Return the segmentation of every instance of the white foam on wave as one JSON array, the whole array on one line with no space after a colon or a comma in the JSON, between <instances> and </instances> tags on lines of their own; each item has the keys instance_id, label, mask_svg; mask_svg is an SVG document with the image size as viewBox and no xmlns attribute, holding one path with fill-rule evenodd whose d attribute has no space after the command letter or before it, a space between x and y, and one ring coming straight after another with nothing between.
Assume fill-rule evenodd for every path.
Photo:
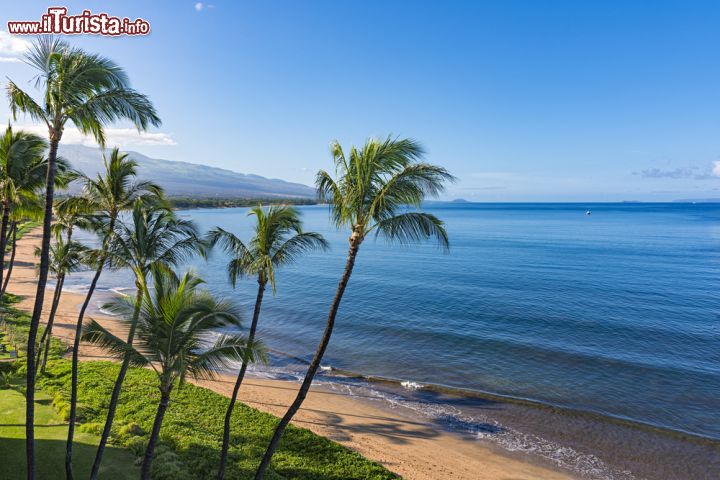
<instances>
[{"instance_id":1,"label":"white foam on wave","mask_svg":"<svg viewBox=\"0 0 720 480\"><path fill-rule=\"evenodd\" d=\"M400 383L403 388L410 390L417 390L421 389L425 387L423 384L417 382L411 381L402 381Z\"/></svg>"},{"instance_id":2,"label":"white foam on wave","mask_svg":"<svg viewBox=\"0 0 720 480\"><path fill-rule=\"evenodd\" d=\"M113 317L118 315L102 307L103 303L98 303L96 306L98 310L98 312L104 315Z\"/></svg>"},{"instance_id":3,"label":"white foam on wave","mask_svg":"<svg viewBox=\"0 0 720 480\"><path fill-rule=\"evenodd\" d=\"M584 478L599 480L637 480L632 473L613 468L594 455L581 453L570 447L561 445L534 434L530 434L502 424L496 420L481 414L470 416L458 408L451 405L434 404L408 399L392 393L379 391L369 385L362 386L333 382L329 382L330 388L352 396L358 395L364 398L381 402L387 407L395 409L409 410L415 415L430 421L439 421L456 431L470 434L479 440L490 441L508 451L521 452L546 458L558 466L578 473Z\"/></svg>"},{"instance_id":4,"label":"white foam on wave","mask_svg":"<svg viewBox=\"0 0 720 480\"><path fill-rule=\"evenodd\" d=\"M108 289L109 291L121 296L128 296L128 293L124 293L133 290L132 288L126 287L114 287Z\"/></svg>"},{"instance_id":5,"label":"white foam on wave","mask_svg":"<svg viewBox=\"0 0 720 480\"><path fill-rule=\"evenodd\" d=\"M81 294L85 294L89 291L90 285L88 284L80 284L76 285L67 285L63 287L63 291L65 292Z\"/></svg>"},{"instance_id":6,"label":"white foam on wave","mask_svg":"<svg viewBox=\"0 0 720 480\"><path fill-rule=\"evenodd\" d=\"M304 376L304 372L297 371L293 371L289 369L280 367L260 366L251 364L248 368L248 374L257 378L263 378L273 380L278 380L299 382L303 380Z\"/></svg>"}]
</instances>

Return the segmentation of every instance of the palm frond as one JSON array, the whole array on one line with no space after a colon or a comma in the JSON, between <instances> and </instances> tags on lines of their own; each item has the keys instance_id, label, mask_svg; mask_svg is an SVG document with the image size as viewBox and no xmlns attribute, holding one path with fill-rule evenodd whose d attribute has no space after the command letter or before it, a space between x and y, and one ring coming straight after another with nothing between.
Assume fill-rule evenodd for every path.
<instances>
[{"instance_id":1,"label":"palm frond","mask_svg":"<svg viewBox=\"0 0 720 480\"><path fill-rule=\"evenodd\" d=\"M150 361L136 349L125 341L116 336L94 320L93 318L83 328L81 340L91 343L103 349L111 356L118 359L128 358L131 365L141 367L149 365Z\"/></svg>"},{"instance_id":2,"label":"palm frond","mask_svg":"<svg viewBox=\"0 0 720 480\"><path fill-rule=\"evenodd\" d=\"M141 131L147 130L150 125L159 126L161 122L154 107L147 96L130 89L120 88L114 88L91 96L83 103L68 111L67 116L84 134L92 134L101 146L105 145L104 131L102 126L123 119L129 120Z\"/></svg>"},{"instance_id":3,"label":"palm frond","mask_svg":"<svg viewBox=\"0 0 720 480\"><path fill-rule=\"evenodd\" d=\"M376 236L383 235L389 242L396 242L405 245L433 238L437 241L438 245L448 252L449 248L449 239L443 222L433 215L422 212L407 212L382 220L374 225L376 232Z\"/></svg>"},{"instance_id":4,"label":"palm frond","mask_svg":"<svg viewBox=\"0 0 720 480\"><path fill-rule=\"evenodd\" d=\"M17 120L17 116L18 112L22 112L30 116L32 120L49 125L49 119L46 113L40 105L28 94L18 87L15 83L8 79L7 92L11 111L14 120Z\"/></svg>"},{"instance_id":5,"label":"palm frond","mask_svg":"<svg viewBox=\"0 0 720 480\"><path fill-rule=\"evenodd\" d=\"M283 242L279 248L275 252L272 256L272 262L275 266L293 263L301 256L306 253L317 250L322 251L327 251L330 245L321 234L314 232L305 232L297 234Z\"/></svg>"}]
</instances>

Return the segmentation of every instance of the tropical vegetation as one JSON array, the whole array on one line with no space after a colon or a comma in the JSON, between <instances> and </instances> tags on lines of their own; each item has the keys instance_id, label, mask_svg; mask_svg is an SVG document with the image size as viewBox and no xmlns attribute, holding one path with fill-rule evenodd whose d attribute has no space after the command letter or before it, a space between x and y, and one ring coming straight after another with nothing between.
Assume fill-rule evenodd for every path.
<instances>
[{"instance_id":1,"label":"tropical vegetation","mask_svg":"<svg viewBox=\"0 0 720 480\"><path fill-rule=\"evenodd\" d=\"M12 467L0 466L0 476L18 475L17 453L24 439L26 477L30 480L63 470L67 480L77 476L154 479L213 478L385 479L397 477L384 468L339 445L289 424L305 400L331 338L361 245L371 235L403 245L433 239L443 250L450 246L443 221L421 210L423 199L439 194L452 177L445 169L423 162L423 149L415 140L391 137L370 140L346 153L336 141L331 148L335 173L317 172L318 201L329 205L331 223L349 233L347 259L329 308L323 333L294 401L280 420L236 401L250 364L267 360L258 329L266 288L278 295L277 273L310 252L327 250L330 246L320 233L304 231L300 211L290 203L315 203L304 199L276 199L248 210L254 226L244 234L216 227L205 233L173 211L173 206L229 206L219 198L196 202L166 198L158 184L142 180L139 164L117 147L98 155L99 173L91 177L75 171L57 153L68 122L105 147L105 127L118 120L130 121L141 131L161 122L149 98L131 88L125 71L110 60L48 37L37 40L26 59L35 69L42 100L36 100L9 80L7 91L14 117L21 112L48 128L48 140L9 125L0 137L0 351L0 374L0 410L7 418L22 416L20 403L25 402L24 436L15 424L0 423L0 452L13 452ZM248 325L241 325L241 298L220 298L194 273L183 270L190 259L203 259L216 247L227 256L227 281L233 286L248 278L258 285ZM42 225L35 297L31 314L17 309L10 280L19 241L30 228ZM71 346L59 341L53 332L66 281L81 270L93 275L77 316ZM124 270L133 274L134 292L116 297L102 307L118 319L113 329L97 319L85 320L102 276L108 270ZM233 372L235 379L230 399L185 382L189 380L214 379L221 372ZM94 344L118 362L81 362L81 349ZM40 323L49 278L54 284L46 323ZM118 462L136 456L140 468L118 469ZM62 468L55 458L38 466L37 457L62 452ZM62 190L77 184L76 195ZM36 436L35 425L47 427Z\"/></svg>"},{"instance_id":2,"label":"tropical vegetation","mask_svg":"<svg viewBox=\"0 0 720 480\"><path fill-rule=\"evenodd\" d=\"M16 119L18 112L22 112L48 128L49 143L43 219L43 229L37 287L28 340L26 435L26 448L28 479L35 480L34 422L34 397L36 372L35 359L35 345L43 307L48 274L55 179L58 147L66 125L69 121L85 134L92 135L102 147L105 143L105 125L121 119L130 120L142 131L153 125L160 125L160 120L152 104L147 97L129 87L129 80L124 70L110 60L95 54L90 54L53 37L40 37L33 45L26 57L26 61L37 70L36 85L41 88L42 100L37 101L10 79L7 88L11 111ZM68 438L66 465L66 477L72 479L72 434Z\"/></svg>"},{"instance_id":3,"label":"tropical vegetation","mask_svg":"<svg viewBox=\"0 0 720 480\"><path fill-rule=\"evenodd\" d=\"M369 139L361 149L352 147L347 157L337 141L331 147L337 178L322 170L318 172L316 184L321 198L329 202L331 217L337 227L350 229L349 246L345 267L331 303L324 332L295 399L277 426L255 475L256 480L264 477L285 430L305 399L330 341L339 307L352 273L359 248L368 235L382 236L388 241L405 244L429 238L435 238L440 246L447 249L449 245L448 237L442 221L431 214L409 209L419 208L426 197L440 194L445 183L454 179L444 168L421 162L424 150L418 143L410 139L397 139L388 136L385 140Z\"/></svg>"},{"instance_id":4,"label":"tropical vegetation","mask_svg":"<svg viewBox=\"0 0 720 480\"><path fill-rule=\"evenodd\" d=\"M304 253L317 249L326 250L330 247L321 235L315 232L303 232L299 211L291 206L271 206L266 210L259 206L250 210L249 214L255 217L253 236L247 246L234 234L217 227L209 233L210 245L221 245L230 258L227 268L229 280L234 287L238 279L255 275L258 287L252 319L248 335L248 342L254 342L265 289L269 282L275 295L276 292L275 272L277 268L294 262ZM244 359L236 380L232 393L229 406L225 415L223 438L218 475L218 480L224 479L230 440L231 420L236 400L248 366L249 359Z\"/></svg>"}]
</instances>

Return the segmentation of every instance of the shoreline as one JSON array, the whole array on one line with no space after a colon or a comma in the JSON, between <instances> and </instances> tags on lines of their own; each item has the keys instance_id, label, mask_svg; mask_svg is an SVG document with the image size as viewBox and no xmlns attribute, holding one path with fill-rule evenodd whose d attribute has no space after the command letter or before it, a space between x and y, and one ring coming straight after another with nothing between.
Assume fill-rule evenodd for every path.
<instances>
[{"instance_id":1,"label":"shoreline","mask_svg":"<svg viewBox=\"0 0 720 480\"><path fill-rule=\"evenodd\" d=\"M377 404L354 395L315 385L293 423L339 443L382 465L406 479L427 480L445 478L462 480L481 479L530 479L564 480L578 478L574 473L555 466L548 460L538 456L505 451L499 446L451 433L430 422L420 421L390 409L380 408ZM282 415L294 398L297 388L297 382L251 377L244 382L238 400L250 406L277 416ZM40 239L39 230L35 229L24 236L18 243L16 261L8 290L22 298L17 307L26 310L31 309L36 286L36 278L34 249ZM85 296L81 294L64 291L56 316L53 336L67 343L72 342L78 309ZM192 382L229 397L235 380L234 375L220 374L215 380ZM81 344L81 361L108 360L107 356L96 347ZM112 331L117 321L107 315L88 315ZM53 290L51 286L46 292L45 306L50 304ZM46 321L48 308L44 308L42 323Z\"/></svg>"},{"instance_id":2,"label":"shoreline","mask_svg":"<svg viewBox=\"0 0 720 480\"><path fill-rule=\"evenodd\" d=\"M507 395L485 391L468 389L434 383L420 383L394 378L372 375L367 375L343 369L333 368L327 376L331 378L352 379L366 382L370 384L383 384L406 388L402 385L406 383L419 385L411 390L433 392L465 398L473 398L486 401L500 402L518 405L540 410L544 410L562 415L583 417L668 437L695 443L701 445L720 446L720 440L712 437L683 430L674 429L666 426L643 422L634 419L597 411L563 406L535 399Z\"/></svg>"}]
</instances>

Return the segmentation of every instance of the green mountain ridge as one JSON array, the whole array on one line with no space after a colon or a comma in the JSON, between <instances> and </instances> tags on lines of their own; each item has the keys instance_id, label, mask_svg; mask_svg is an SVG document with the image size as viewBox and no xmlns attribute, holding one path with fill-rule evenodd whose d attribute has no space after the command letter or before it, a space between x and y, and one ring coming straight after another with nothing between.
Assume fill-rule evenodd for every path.
<instances>
[{"instance_id":1,"label":"green mountain ridge","mask_svg":"<svg viewBox=\"0 0 720 480\"><path fill-rule=\"evenodd\" d=\"M140 166L138 173L141 179L154 181L163 187L169 197L236 198L261 198L284 197L315 198L315 190L308 186L279 179L272 179L252 174L244 174L224 169L193 163L152 158L135 151L127 151L130 157L136 160ZM102 153L99 148L70 144L60 145L59 155L67 159L74 168L90 176L95 176L102 167Z\"/></svg>"}]
</instances>

